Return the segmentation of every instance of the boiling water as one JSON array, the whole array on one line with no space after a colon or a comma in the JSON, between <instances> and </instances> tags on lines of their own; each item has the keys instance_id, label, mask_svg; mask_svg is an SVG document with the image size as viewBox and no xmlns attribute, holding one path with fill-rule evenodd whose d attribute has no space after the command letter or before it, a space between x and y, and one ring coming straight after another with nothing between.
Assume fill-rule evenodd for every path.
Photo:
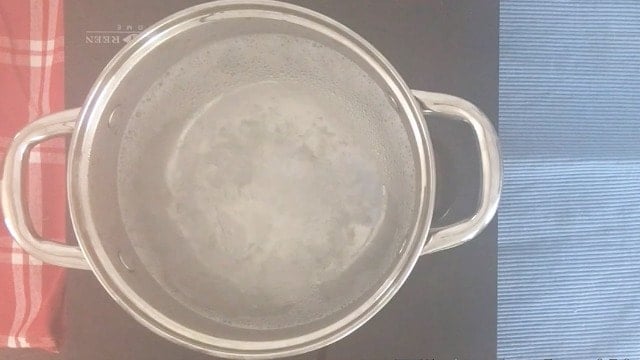
<instances>
[{"instance_id":1,"label":"boiling water","mask_svg":"<svg viewBox=\"0 0 640 360\"><path fill-rule=\"evenodd\" d=\"M272 328L308 323L349 304L370 290L386 272L408 229L398 228L400 216L407 216L413 204L405 204L406 210L389 199L389 192L413 192L413 172L405 168L389 173L410 157L406 150L397 154L384 148L384 141L406 142L406 135L384 93L365 93L363 89L376 86L360 68L329 49L312 41L274 34L245 36L241 40L223 41L194 53L168 71L166 77L157 81L136 109L124 139L119 160L119 198L123 220L138 255L155 279L178 300L206 316L232 325L251 328ZM343 79L313 68L314 60L292 65L282 61L283 53L318 60L328 66L340 66ZM252 64L241 55L259 55L260 64Z\"/></svg>"},{"instance_id":2,"label":"boiling water","mask_svg":"<svg viewBox=\"0 0 640 360\"><path fill-rule=\"evenodd\" d=\"M179 238L191 240L186 244L197 257L199 264L211 274L225 279L237 287L257 295L272 292L271 297L282 301L295 300L311 289L309 284L325 282L334 278L350 266L371 236L377 222L384 217L385 191L373 160L368 158L330 119L334 115L324 110L332 106L290 84L264 82L243 86L218 97L187 120L174 142L164 145L175 150L167 160L163 178L169 193L166 204L167 220L177 225Z\"/></svg>"}]
</instances>

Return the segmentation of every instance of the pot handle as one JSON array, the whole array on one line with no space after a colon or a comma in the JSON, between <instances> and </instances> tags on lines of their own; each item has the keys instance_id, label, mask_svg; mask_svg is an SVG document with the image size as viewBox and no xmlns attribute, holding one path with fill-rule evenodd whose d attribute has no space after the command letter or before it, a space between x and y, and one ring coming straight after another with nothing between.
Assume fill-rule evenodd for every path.
<instances>
[{"instance_id":1,"label":"pot handle","mask_svg":"<svg viewBox=\"0 0 640 360\"><path fill-rule=\"evenodd\" d=\"M16 134L7 151L1 185L1 198L6 227L20 247L30 254L46 263L72 268L90 269L81 249L76 246L66 245L43 239L35 231L29 217L23 190L23 176L28 169L29 153L34 146L43 141L53 137L69 135L74 131L80 109L76 108L48 115L30 123Z\"/></svg>"},{"instance_id":2,"label":"pot handle","mask_svg":"<svg viewBox=\"0 0 640 360\"><path fill-rule=\"evenodd\" d=\"M495 130L489 119L476 107L468 101L451 95L413 90L413 94L421 104L425 116L431 113L437 113L449 116L454 119L461 120L471 125L477 137L478 141L482 173L482 181L479 205L474 215L468 218L453 224L438 228L432 229L430 237L422 251L422 255L428 254L458 246L473 238L487 226L496 213L500 197L502 184L502 168L499 141Z\"/></svg>"}]
</instances>

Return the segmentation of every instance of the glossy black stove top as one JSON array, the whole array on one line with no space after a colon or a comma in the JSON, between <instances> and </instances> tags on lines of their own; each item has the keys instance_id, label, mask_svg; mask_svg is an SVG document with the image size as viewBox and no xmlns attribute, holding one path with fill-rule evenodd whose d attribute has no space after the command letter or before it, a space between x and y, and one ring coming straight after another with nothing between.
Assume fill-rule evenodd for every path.
<instances>
[{"instance_id":1,"label":"glossy black stove top","mask_svg":"<svg viewBox=\"0 0 640 360\"><path fill-rule=\"evenodd\" d=\"M373 319L347 338L322 350L296 358L310 359L495 359L496 349L496 222L478 238L453 250L421 258L407 282L393 300ZM497 119L498 47L498 1L380 1L308 0L291 2L319 11L347 25L368 40L386 56L412 88L453 94L471 100L493 119ZM109 59L136 33L166 15L202 1L164 0L106 1L100 0L65 0L66 98L68 107L80 106L96 76ZM165 341L139 325L118 307L89 272L69 271L66 314L69 328L66 342L60 354L51 356L56 359L88 358L97 359L207 359L211 358ZM438 171L437 223L446 223L471 213L476 203L479 169L473 135L463 125L432 117L429 123L436 150Z\"/></svg>"}]
</instances>

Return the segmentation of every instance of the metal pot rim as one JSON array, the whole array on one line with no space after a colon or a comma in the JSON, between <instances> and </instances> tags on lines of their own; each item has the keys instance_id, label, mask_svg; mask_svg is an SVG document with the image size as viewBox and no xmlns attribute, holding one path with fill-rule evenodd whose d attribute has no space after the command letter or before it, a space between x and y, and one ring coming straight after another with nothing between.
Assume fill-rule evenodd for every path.
<instances>
[{"instance_id":1,"label":"metal pot rim","mask_svg":"<svg viewBox=\"0 0 640 360\"><path fill-rule=\"evenodd\" d=\"M274 1L245 1L226 0L198 5L176 13L153 25L122 49L106 66L95 82L83 106L78 123L70 144L70 157L67 172L70 214L79 244L92 270L102 285L121 307L142 324L160 336L188 347L214 355L235 358L269 358L295 355L314 350L334 342L348 335L376 314L397 292L412 270L425 244L434 208L435 172L432 145L419 107L410 90L388 61L371 45L348 28L325 16L301 7ZM123 77L127 76L129 64L144 55L144 49L150 47L150 40L159 41L195 21L209 21L232 15L240 11L245 15L262 16L277 16L278 20L293 22L310 28L338 40L358 52L362 59L377 69L393 91L394 100L410 120L420 163L418 167L421 201L417 208L416 222L403 253L390 276L373 296L339 321L320 330L293 338L274 341L249 342L212 337L182 326L156 310L133 290L105 260L106 256L99 245L100 241L91 214L83 209L89 209L88 167L93 138L98 120L105 109L105 100Z\"/></svg>"}]
</instances>

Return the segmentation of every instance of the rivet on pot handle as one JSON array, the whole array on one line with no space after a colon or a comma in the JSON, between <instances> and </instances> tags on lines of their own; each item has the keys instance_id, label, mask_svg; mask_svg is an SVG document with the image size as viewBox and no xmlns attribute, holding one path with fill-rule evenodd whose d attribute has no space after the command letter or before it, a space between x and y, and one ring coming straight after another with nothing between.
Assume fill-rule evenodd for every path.
<instances>
[{"instance_id":1,"label":"rivet on pot handle","mask_svg":"<svg viewBox=\"0 0 640 360\"><path fill-rule=\"evenodd\" d=\"M27 169L30 151L37 144L50 138L68 135L73 133L80 109L76 108L45 116L29 124L16 135L7 150L1 186L1 193L2 207L7 228L17 243L28 253L46 263L73 268L88 269L89 267L80 248L42 239L35 231L29 218L23 190L23 176Z\"/></svg>"},{"instance_id":2,"label":"rivet on pot handle","mask_svg":"<svg viewBox=\"0 0 640 360\"><path fill-rule=\"evenodd\" d=\"M423 255L455 247L473 238L483 230L490 222L496 213L501 193L502 179L502 167L499 143L495 129L489 119L477 107L465 100L451 95L413 90L413 94L420 102L425 116L434 112L464 121L471 125L477 137L482 171L482 182L479 206L474 215L461 221L444 227L433 229L427 242L422 252Z\"/></svg>"}]
</instances>

